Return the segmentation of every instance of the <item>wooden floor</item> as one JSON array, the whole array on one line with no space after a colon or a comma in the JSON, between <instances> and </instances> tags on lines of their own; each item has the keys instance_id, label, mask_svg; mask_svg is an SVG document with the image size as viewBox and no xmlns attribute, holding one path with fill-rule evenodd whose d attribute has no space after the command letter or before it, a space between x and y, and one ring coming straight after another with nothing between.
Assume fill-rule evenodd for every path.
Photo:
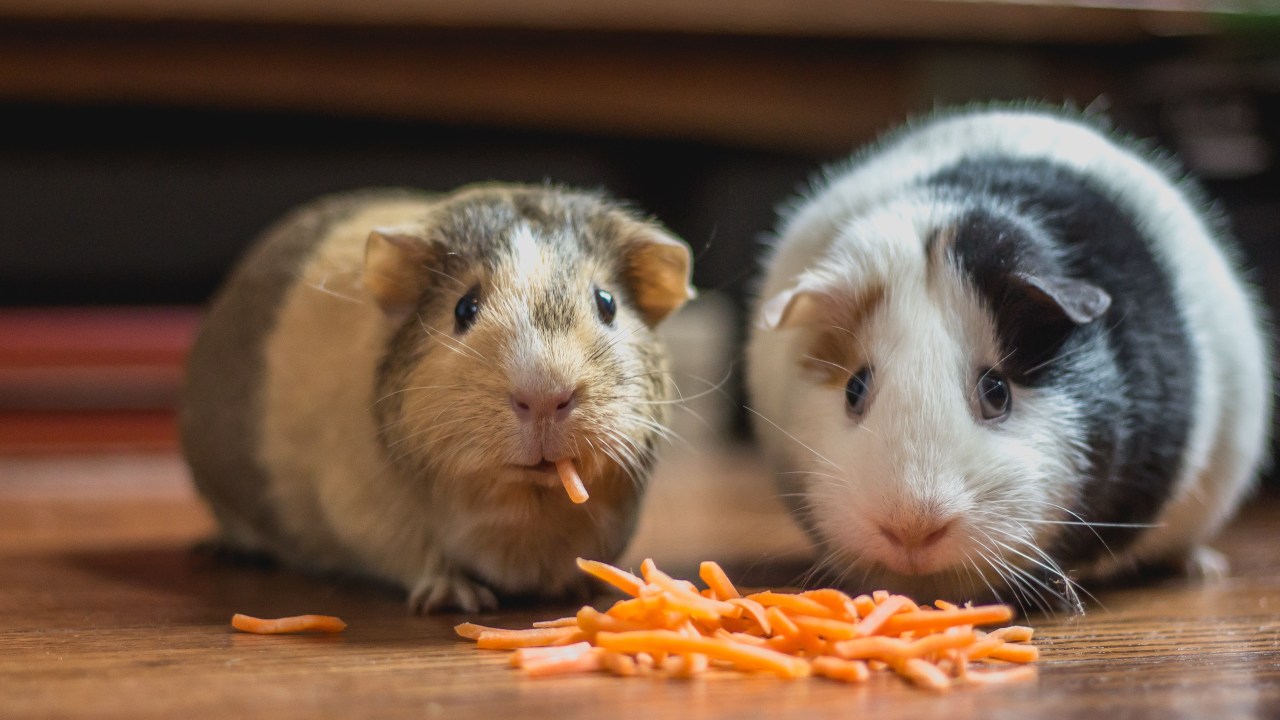
<instances>
[{"instance_id":1,"label":"wooden floor","mask_svg":"<svg viewBox=\"0 0 1280 720\"><path fill-rule=\"evenodd\" d=\"M362 717L491 718L661 718L837 717L896 718L1280 718L1280 501L1256 501L1219 544L1233 561L1233 577L1205 587L1176 579L1099 593L1104 606L1079 619L1032 617L1044 653L1038 682L996 690L961 689L944 696L927 695L886 677L862 687L725 674L692 681L590 677L526 680L507 667L503 655L477 650L450 632L459 617L412 617L396 594L376 587L338 586L278 570L228 566L189 552L193 543L211 529L210 519L188 489L182 463L172 455L0 458L0 716L7 718L85 717L268 718ZM767 482L747 456L710 456L667 459L628 563L645 554L682 573L698 559L715 558L759 576L790 574L804 559L803 540L761 492ZM236 611L268 616L312 612L340 615L351 624L336 637L261 637L233 633L227 620ZM485 616L482 622L519 626L564 609L545 607ZM694 518L687 508L715 508L711 521Z\"/></svg>"}]
</instances>

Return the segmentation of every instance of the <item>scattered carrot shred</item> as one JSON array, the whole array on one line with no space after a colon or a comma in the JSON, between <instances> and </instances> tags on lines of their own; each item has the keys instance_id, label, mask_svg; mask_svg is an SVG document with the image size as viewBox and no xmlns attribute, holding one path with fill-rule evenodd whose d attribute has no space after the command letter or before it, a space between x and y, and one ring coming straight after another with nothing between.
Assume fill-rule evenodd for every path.
<instances>
[{"instance_id":1,"label":"scattered carrot shred","mask_svg":"<svg viewBox=\"0 0 1280 720\"><path fill-rule=\"evenodd\" d=\"M282 634L311 632L336 633L343 631L347 624L338 617L319 615L303 615L269 619L263 619L237 613L232 616L231 624L234 628L243 632L257 634Z\"/></svg>"},{"instance_id":2,"label":"scattered carrot shred","mask_svg":"<svg viewBox=\"0 0 1280 720\"><path fill-rule=\"evenodd\" d=\"M630 595L603 612L586 605L574 616L536 623L532 629L510 630L462 622L454 630L481 648L514 650L510 663L531 677L602 671L624 677L659 673L671 677L690 677L727 668L797 679L813 675L849 683L865 682L874 672L892 671L916 687L942 693L957 685L989 686L1034 679L1039 649L1028 643L1034 632L1026 626L1009 626L987 632L976 628L1009 621L1014 613L1007 605L961 606L940 600L924 607L907 597L883 591L852 597L832 588L795 593L764 591L743 595L716 562L702 562L698 573L706 588L666 575L650 559L641 564L641 577L601 562L578 559L580 569Z\"/></svg>"},{"instance_id":3,"label":"scattered carrot shred","mask_svg":"<svg viewBox=\"0 0 1280 720\"><path fill-rule=\"evenodd\" d=\"M559 476L570 500L576 504L583 504L589 499L589 495L576 468L572 458L563 458L555 462Z\"/></svg>"}]
</instances>

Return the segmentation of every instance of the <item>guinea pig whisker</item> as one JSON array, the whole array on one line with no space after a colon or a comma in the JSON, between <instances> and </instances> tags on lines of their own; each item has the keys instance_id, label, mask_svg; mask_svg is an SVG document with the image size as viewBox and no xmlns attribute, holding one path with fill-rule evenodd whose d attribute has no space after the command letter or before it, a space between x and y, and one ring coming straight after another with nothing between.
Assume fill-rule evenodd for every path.
<instances>
[{"instance_id":1,"label":"guinea pig whisker","mask_svg":"<svg viewBox=\"0 0 1280 720\"><path fill-rule=\"evenodd\" d=\"M1119 523L1099 522L1056 520L1042 520L1027 518L1009 518L1022 522L1033 524L1061 525L1091 527L1114 528L1140 528L1145 529L1163 527L1162 523Z\"/></svg>"},{"instance_id":2,"label":"guinea pig whisker","mask_svg":"<svg viewBox=\"0 0 1280 720\"><path fill-rule=\"evenodd\" d=\"M344 301L359 305L365 304L365 300L360 298L343 294L326 287L330 276L325 276L315 283L308 283L307 286L322 293Z\"/></svg>"},{"instance_id":3,"label":"guinea pig whisker","mask_svg":"<svg viewBox=\"0 0 1280 720\"><path fill-rule=\"evenodd\" d=\"M399 438L387 444L387 448L391 448L402 443L407 440L418 437L433 430L450 427L456 425L469 421L471 418L464 417L450 420L443 423L438 423L430 422L423 424L418 424L409 432L403 435Z\"/></svg>"},{"instance_id":4,"label":"guinea pig whisker","mask_svg":"<svg viewBox=\"0 0 1280 720\"><path fill-rule=\"evenodd\" d=\"M708 389L689 396L684 395L673 377L672 382L679 399L669 401L655 401L654 404L671 403L683 403L700 398L713 393L718 393L727 398L727 393L723 391L723 387L727 384L732 376L734 367L732 363L721 379L717 381L713 381L691 374L683 373L687 377L707 385Z\"/></svg>"},{"instance_id":5,"label":"guinea pig whisker","mask_svg":"<svg viewBox=\"0 0 1280 720\"><path fill-rule=\"evenodd\" d=\"M1079 514L1065 507L1049 501L1039 500L1040 503L1059 510L1075 518L1082 523L1086 523L1083 526L1090 530L1110 556L1116 560L1116 555L1095 528L1095 525L1089 523Z\"/></svg>"},{"instance_id":6,"label":"guinea pig whisker","mask_svg":"<svg viewBox=\"0 0 1280 720\"><path fill-rule=\"evenodd\" d=\"M396 395L412 391L439 389L463 389L467 386L454 384L456 385L427 385L408 387L390 392L374 401L371 406L375 406L387 400Z\"/></svg>"},{"instance_id":7,"label":"guinea pig whisker","mask_svg":"<svg viewBox=\"0 0 1280 720\"><path fill-rule=\"evenodd\" d=\"M1099 606L1105 608L1104 604L1086 588L1073 580L1043 549L1031 542L1024 540L1022 541L1030 549L1053 565L1055 569L1053 573L1061 580L1063 588L1060 596L1064 603L1070 606L1074 614L1080 615L1084 614L1084 606L1080 599L1080 594L1085 595L1090 601Z\"/></svg>"},{"instance_id":8,"label":"guinea pig whisker","mask_svg":"<svg viewBox=\"0 0 1280 720\"><path fill-rule=\"evenodd\" d=\"M599 346L587 357L586 362L589 363L595 362L607 352L622 342L631 338L637 331L639 327L632 327L625 333L609 339L605 344Z\"/></svg>"},{"instance_id":9,"label":"guinea pig whisker","mask_svg":"<svg viewBox=\"0 0 1280 720\"><path fill-rule=\"evenodd\" d=\"M853 375L852 371L839 364L807 354L804 354L803 358L834 367L846 374Z\"/></svg>"},{"instance_id":10,"label":"guinea pig whisker","mask_svg":"<svg viewBox=\"0 0 1280 720\"><path fill-rule=\"evenodd\" d=\"M830 327L847 335L855 341L859 345L864 357L870 358L870 353L861 339L858 335L845 327L834 325L830 325Z\"/></svg>"},{"instance_id":11,"label":"guinea pig whisker","mask_svg":"<svg viewBox=\"0 0 1280 720\"><path fill-rule=\"evenodd\" d=\"M464 292L469 289L468 285L460 279L439 269L423 266L427 270L430 272L445 278L454 282L457 289L464 291Z\"/></svg>"},{"instance_id":12,"label":"guinea pig whisker","mask_svg":"<svg viewBox=\"0 0 1280 720\"><path fill-rule=\"evenodd\" d=\"M429 337L438 337L444 346L462 355L478 361L486 365L490 364L489 359L463 341L453 337L451 335L429 325L420 314L416 314L419 325Z\"/></svg>"},{"instance_id":13,"label":"guinea pig whisker","mask_svg":"<svg viewBox=\"0 0 1280 720\"><path fill-rule=\"evenodd\" d=\"M1025 613L1027 609L1021 600L1024 598L1034 603L1036 607L1042 610L1047 610L1051 605L1037 587L1029 581L1034 580L1052 594L1052 589L1044 585L1024 571L1011 564L992 549L979 542L977 543L989 552L980 552L980 556L993 568L1004 583L1012 590L1020 608Z\"/></svg>"},{"instance_id":14,"label":"guinea pig whisker","mask_svg":"<svg viewBox=\"0 0 1280 720\"><path fill-rule=\"evenodd\" d=\"M1056 591L1037 579L1034 580L1058 599L1074 608L1078 607L1080 603L1076 593L1077 586L1061 568L1058 563L1037 545L1031 541L998 528L992 528L1016 543L1023 545L1043 560L1028 555L1005 543L987 536L993 542L1008 551L1023 558L1061 580L1063 585L1062 592Z\"/></svg>"},{"instance_id":15,"label":"guinea pig whisker","mask_svg":"<svg viewBox=\"0 0 1280 720\"><path fill-rule=\"evenodd\" d=\"M827 463L841 473L846 472L840 466L825 457L819 453L813 448L800 440L777 424L750 406L743 405L744 409L752 413L768 423L784 435L798 444L819 459Z\"/></svg>"},{"instance_id":16,"label":"guinea pig whisker","mask_svg":"<svg viewBox=\"0 0 1280 720\"><path fill-rule=\"evenodd\" d=\"M973 576L977 576L989 590L991 597L1000 602L1004 602L1002 596L991 583L987 576L987 573L983 571L966 549L965 556L967 561L973 569ZM986 559L982 552L978 551L979 556L986 562ZM996 570L997 576L1003 579L1003 576Z\"/></svg>"}]
</instances>

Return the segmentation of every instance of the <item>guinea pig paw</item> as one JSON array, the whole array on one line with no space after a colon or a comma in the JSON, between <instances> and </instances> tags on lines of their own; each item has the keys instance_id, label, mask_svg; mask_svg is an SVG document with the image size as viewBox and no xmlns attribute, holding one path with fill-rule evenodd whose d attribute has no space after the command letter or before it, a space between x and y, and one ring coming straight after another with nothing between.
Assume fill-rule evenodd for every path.
<instances>
[{"instance_id":1,"label":"guinea pig paw","mask_svg":"<svg viewBox=\"0 0 1280 720\"><path fill-rule=\"evenodd\" d=\"M440 574L429 573L420 578L411 591L409 599L410 608L417 614L429 614L448 609L457 609L467 613L477 613L483 610L496 609L498 605L497 598L490 589L458 573L452 572L445 572Z\"/></svg>"},{"instance_id":2,"label":"guinea pig paw","mask_svg":"<svg viewBox=\"0 0 1280 720\"><path fill-rule=\"evenodd\" d=\"M1228 577L1230 570L1230 564L1227 558L1221 553L1206 546L1200 546L1191 550L1186 558L1184 571L1187 577L1208 583L1220 581Z\"/></svg>"}]
</instances>

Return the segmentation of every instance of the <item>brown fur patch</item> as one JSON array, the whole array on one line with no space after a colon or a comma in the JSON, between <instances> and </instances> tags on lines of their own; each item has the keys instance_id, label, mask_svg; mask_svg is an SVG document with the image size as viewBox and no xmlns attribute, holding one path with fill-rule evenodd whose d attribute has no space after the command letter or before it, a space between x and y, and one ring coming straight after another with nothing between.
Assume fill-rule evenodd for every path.
<instances>
[{"instance_id":1,"label":"brown fur patch","mask_svg":"<svg viewBox=\"0 0 1280 720\"><path fill-rule=\"evenodd\" d=\"M884 301L885 291L882 285L873 285L850 295L839 297L826 296L829 323L815 327L814 334L800 363L805 368L821 377L823 383L834 387L843 388L851 375L868 362L857 335L868 319Z\"/></svg>"}]
</instances>

